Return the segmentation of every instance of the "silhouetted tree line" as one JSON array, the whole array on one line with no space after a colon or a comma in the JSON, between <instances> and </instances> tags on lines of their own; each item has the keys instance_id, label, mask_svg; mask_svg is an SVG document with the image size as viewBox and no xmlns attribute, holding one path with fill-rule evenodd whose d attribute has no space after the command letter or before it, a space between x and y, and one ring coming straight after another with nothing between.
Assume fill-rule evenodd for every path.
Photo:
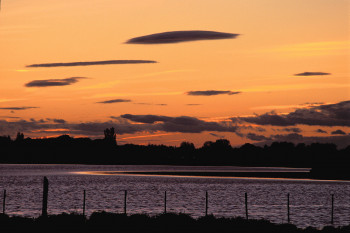
<instances>
[{"instance_id":1,"label":"silhouetted tree line","mask_svg":"<svg viewBox=\"0 0 350 233\"><path fill-rule=\"evenodd\" d=\"M162 145L137 145L131 144L121 145L117 145L115 130L112 128L104 130L105 138L93 140L88 138L73 138L68 135L64 135L54 138L35 139L25 138L22 133L18 133L16 139L12 140L9 136L0 137L0 163L21 163L50 164L54 163L61 164L145 164L200 165L230 165L234 166L301 167L312 168L312 174L318 177L331 179L332 178L350 177L350 146L340 150L333 144L326 144L314 143L309 145L301 144L294 145L293 143L285 142L275 142L268 146L260 147L247 143L240 147L233 148L228 140L224 139L219 139L214 142L210 141L204 143L202 147L196 148L191 142L183 142L178 147Z\"/></svg>"}]
</instances>

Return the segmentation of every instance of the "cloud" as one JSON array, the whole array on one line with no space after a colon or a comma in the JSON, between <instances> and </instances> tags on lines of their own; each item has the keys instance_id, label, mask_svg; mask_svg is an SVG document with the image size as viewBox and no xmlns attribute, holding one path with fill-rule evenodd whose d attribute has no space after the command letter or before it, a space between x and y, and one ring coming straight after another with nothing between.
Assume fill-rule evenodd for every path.
<instances>
[{"instance_id":1,"label":"cloud","mask_svg":"<svg viewBox=\"0 0 350 233\"><path fill-rule=\"evenodd\" d=\"M188 106L198 106L203 104L185 104Z\"/></svg>"},{"instance_id":2,"label":"cloud","mask_svg":"<svg viewBox=\"0 0 350 233\"><path fill-rule=\"evenodd\" d=\"M5 118L14 119L18 119L21 117L9 116L0 116L0 118Z\"/></svg>"},{"instance_id":3,"label":"cloud","mask_svg":"<svg viewBox=\"0 0 350 233\"><path fill-rule=\"evenodd\" d=\"M304 125L336 126L350 126L350 101L344 101L334 104L327 104L305 108L298 109L294 111L287 114L279 114L275 112L271 112L260 115L256 115L251 117L240 117L230 118L234 122L239 122L241 121L261 125L286 126L291 126L299 124Z\"/></svg>"},{"instance_id":4,"label":"cloud","mask_svg":"<svg viewBox=\"0 0 350 233\"><path fill-rule=\"evenodd\" d=\"M236 91L237 92L227 91L212 90L208 90L206 91L192 91L186 92L187 95L198 96L206 96L221 95L225 94L230 95L240 94L242 92Z\"/></svg>"},{"instance_id":5,"label":"cloud","mask_svg":"<svg viewBox=\"0 0 350 233\"><path fill-rule=\"evenodd\" d=\"M162 122L169 121L173 118L165 116L149 115L139 115L123 114L125 115L121 115L121 117L135 122L144 123L152 123L150 124L157 122Z\"/></svg>"},{"instance_id":6,"label":"cloud","mask_svg":"<svg viewBox=\"0 0 350 233\"><path fill-rule=\"evenodd\" d=\"M302 140L303 138L304 137L300 134L296 133L290 133L292 134L280 135L281 134L276 135L272 135L271 137L273 140L280 141L291 141Z\"/></svg>"},{"instance_id":7,"label":"cloud","mask_svg":"<svg viewBox=\"0 0 350 233\"><path fill-rule=\"evenodd\" d=\"M254 141L259 141L268 140L271 139L263 135L258 135L254 133L248 133L246 136L247 138Z\"/></svg>"},{"instance_id":8,"label":"cloud","mask_svg":"<svg viewBox=\"0 0 350 233\"><path fill-rule=\"evenodd\" d=\"M269 145L275 141L284 142L291 142L295 144L302 143L308 144L315 143L332 143L336 145L337 145L338 149L341 149L346 147L349 146L350 136L350 135L333 136L323 137L311 136L313 137L306 137L299 134L291 133L293 134L281 135L273 135L270 140L262 141L254 144L260 146Z\"/></svg>"},{"instance_id":9,"label":"cloud","mask_svg":"<svg viewBox=\"0 0 350 233\"><path fill-rule=\"evenodd\" d=\"M208 133L211 135L215 137L221 138L225 138L225 136L216 134L214 133Z\"/></svg>"},{"instance_id":10,"label":"cloud","mask_svg":"<svg viewBox=\"0 0 350 233\"><path fill-rule=\"evenodd\" d=\"M186 116L174 117L150 115L137 115L126 114L117 117L112 116L110 121L100 122L95 121L89 122L84 122L76 123L68 122L63 119L51 119L51 118L36 120L35 119L25 120L20 119L9 121L0 119L0 135L13 135L17 132L22 132L26 135L36 137L51 134L57 135L57 132L64 132L71 135L75 135L91 137L91 138L103 136L103 131L107 128L114 127L118 135L126 134L143 133L165 132L166 133L200 133L205 131L214 132L235 132L238 127L226 122L209 122Z\"/></svg>"},{"instance_id":11,"label":"cloud","mask_svg":"<svg viewBox=\"0 0 350 233\"><path fill-rule=\"evenodd\" d=\"M109 100L98 102L97 103L107 104L118 103L131 102L131 100L129 99L111 99L113 100Z\"/></svg>"},{"instance_id":12,"label":"cloud","mask_svg":"<svg viewBox=\"0 0 350 233\"><path fill-rule=\"evenodd\" d=\"M293 75L295 76L319 76L330 75L330 73L320 72L302 72L304 73L299 73Z\"/></svg>"},{"instance_id":13,"label":"cloud","mask_svg":"<svg viewBox=\"0 0 350 233\"><path fill-rule=\"evenodd\" d=\"M63 86L70 85L74 83L78 82L79 79L85 79L85 77L70 77L72 78L58 79L39 80L34 80L24 85L27 87L44 87L59 86Z\"/></svg>"},{"instance_id":14,"label":"cloud","mask_svg":"<svg viewBox=\"0 0 350 233\"><path fill-rule=\"evenodd\" d=\"M24 107L1 107L0 110L14 110L12 111L17 110L25 110L38 108L40 107L31 107L28 106Z\"/></svg>"},{"instance_id":15,"label":"cloud","mask_svg":"<svg viewBox=\"0 0 350 233\"><path fill-rule=\"evenodd\" d=\"M316 132L321 133L326 133L328 132L321 129L317 129Z\"/></svg>"},{"instance_id":16,"label":"cloud","mask_svg":"<svg viewBox=\"0 0 350 233\"><path fill-rule=\"evenodd\" d=\"M126 42L128 44L157 44L176 43L192 41L205 40L229 39L233 39L240 35L238 34L227 33L211 31L206 31L192 30L190 31L172 31L168 32L158 33L137 37L131 39Z\"/></svg>"},{"instance_id":17,"label":"cloud","mask_svg":"<svg viewBox=\"0 0 350 233\"><path fill-rule=\"evenodd\" d=\"M168 133L197 133L209 131L212 136L220 136L215 132L233 132L240 136L237 130L240 128L226 122L207 122L191 117L176 117L158 116L152 120L148 120L150 115L138 115L124 114L130 118L137 119L136 123L128 119L121 117L111 117L113 120L102 122L83 122L77 123L67 122L62 119L46 119L34 120L36 119L26 120L14 119L10 121L0 119L0 135L8 135L15 136L16 132L21 132L30 137L35 137L62 134L67 134L79 136L84 136L92 138L103 138L103 131L107 128L114 127L118 135L140 133L152 133L162 131ZM283 135L273 135L269 137L252 133L245 135L240 135L255 141L259 141L257 144L261 145L270 144L275 141L287 141L295 143L335 143L339 148L343 148L349 145L350 135L340 135L325 137L305 137L299 134L294 133ZM152 122L150 123L141 123L143 122Z\"/></svg>"},{"instance_id":18,"label":"cloud","mask_svg":"<svg viewBox=\"0 0 350 233\"><path fill-rule=\"evenodd\" d=\"M53 119L53 122L60 124L62 124L66 123L66 120L62 119Z\"/></svg>"},{"instance_id":19,"label":"cloud","mask_svg":"<svg viewBox=\"0 0 350 233\"><path fill-rule=\"evenodd\" d=\"M145 103L141 102L143 103L135 103L133 104L142 105L151 105L162 106L166 106L169 104L161 104L163 103L159 104Z\"/></svg>"},{"instance_id":20,"label":"cloud","mask_svg":"<svg viewBox=\"0 0 350 233\"><path fill-rule=\"evenodd\" d=\"M209 122L197 119L197 118L187 116L173 117L153 115L139 115L125 114L120 116L122 118L127 119L131 121L140 123L151 124L151 129L159 131L171 132L194 133L198 133L206 131L227 132L235 132L237 129L237 127L227 123L228 122Z\"/></svg>"},{"instance_id":21,"label":"cloud","mask_svg":"<svg viewBox=\"0 0 350 233\"><path fill-rule=\"evenodd\" d=\"M280 131L292 132L294 133L298 133L302 132L302 130L298 128L285 128Z\"/></svg>"},{"instance_id":22,"label":"cloud","mask_svg":"<svg viewBox=\"0 0 350 233\"><path fill-rule=\"evenodd\" d=\"M259 132L266 132L266 129L259 127L255 127L254 129Z\"/></svg>"},{"instance_id":23,"label":"cloud","mask_svg":"<svg viewBox=\"0 0 350 233\"><path fill-rule=\"evenodd\" d=\"M27 67L36 67L34 68L41 67L63 67L80 66L84 66L103 65L124 64L134 64L153 63L157 63L156 61L148 60L107 60L105 61L98 61L80 62L60 63L50 63L34 64L26 66Z\"/></svg>"},{"instance_id":24,"label":"cloud","mask_svg":"<svg viewBox=\"0 0 350 233\"><path fill-rule=\"evenodd\" d=\"M345 135L347 134L343 131L341 130L337 130L330 133L333 135Z\"/></svg>"}]
</instances>

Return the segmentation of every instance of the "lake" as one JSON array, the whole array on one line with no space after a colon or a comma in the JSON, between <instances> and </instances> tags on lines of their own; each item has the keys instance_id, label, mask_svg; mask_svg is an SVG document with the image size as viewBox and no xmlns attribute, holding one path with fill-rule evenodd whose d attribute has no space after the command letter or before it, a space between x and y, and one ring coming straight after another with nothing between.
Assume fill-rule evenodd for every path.
<instances>
[{"instance_id":1,"label":"lake","mask_svg":"<svg viewBox=\"0 0 350 233\"><path fill-rule=\"evenodd\" d=\"M48 214L54 214L75 212L82 213L83 199L83 191L86 190L86 212L88 216L95 211L105 211L119 213L124 213L124 190L127 190L127 214L143 213L154 215L162 213L164 209L164 192L167 191L167 212L187 213L194 217L199 217L205 215L205 192L208 191L208 213L220 217L245 217L245 193L248 193L248 210L250 218L259 219L263 218L276 223L287 223L287 194L290 193L290 213L291 223L303 228L309 226L320 227L331 224L331 194L334 194L334 225L350 225L350 182L344 181L329 181L294 179L218 177L202 176L186 176L126 174L117 173L122 171L141 172L183 171L216 172L304 172L309 169L269 168L211 167L163 166L136 166L76 165L0 165L0 178L1 204L2 202L2 190L6 189L7 193L6 206L6 214L35 217L41 214L43 176L47 176L50 184L49 189Z\"/></svg>"}]
</instances>

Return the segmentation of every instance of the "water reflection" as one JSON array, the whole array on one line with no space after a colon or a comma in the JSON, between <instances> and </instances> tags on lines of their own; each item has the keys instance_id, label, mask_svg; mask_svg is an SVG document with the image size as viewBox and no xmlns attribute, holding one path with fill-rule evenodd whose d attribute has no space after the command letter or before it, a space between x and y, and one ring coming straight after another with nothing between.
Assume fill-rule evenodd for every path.
<instances>
[{"instance_id":1,"label":"water reflection","mask_svg":"<svg viewBox=\"0 0 350 233\"><path fill-rule=\"evenodd\" d=\"M193 177L129 174L115 175L113 171L155 171L164 170L164 166L94 166L72 165L34 165L30 166L6 165L0 165L0 189L7 189L6 211L9 215L38 216L41 212L42 184L42 178L45 174L50 181L48 211L50 215L65 212L82 212L83 198L83 190L86 190L86 212L89 216L92 212L102 210L120 213L124 213L124 190L128 190L127 207L128 213L137 213L158 214L164 212L164 191L167 191L167 206L168 212L180 212L190 214L194 217L204 216L205 210L205 192L208 191L209 197L209 213L218 216L232 217L237 216L245 217L244 192L248 192L248 205L250 218L265 218L277 223L287 223L287 193L290 193L290 204L291 222L303 228L310 225L318 227L330 224L331 194L335 193L335 225L345 225L350 224L350 202L348 194L350 190L349 182L282 179L246 178L228 177L223 178L213 177ZM176 166L170 168L176 171ZM214 171L221 170L215 167ZM182 170L190 168L183 167ZM91 175L96 173L100 175Z\"/></svg>"}]
</instances>

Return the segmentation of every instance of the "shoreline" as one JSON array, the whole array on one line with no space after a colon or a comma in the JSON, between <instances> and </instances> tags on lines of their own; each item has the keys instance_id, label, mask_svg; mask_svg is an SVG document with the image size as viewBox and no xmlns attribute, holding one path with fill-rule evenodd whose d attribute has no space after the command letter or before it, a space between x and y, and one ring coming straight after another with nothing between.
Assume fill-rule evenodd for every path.
<instances>
[{"instance_id":1,"label":"shoreline","mask_svg":"<svg viewBox=\"0 0 350 233\"><path fill-rule=\"evenodd\" d=\"M258 179L285 179L305 181L344 182L350 182L350 179L333 179L321 177L312 177L310 172L302 172L304 171L296 172L276 172L272 171L268 172L232 172L222 171L224 172L216 171L179 171L88 171L84 172L74 172L75 174L94 175L116 175L125 176L129 175L142 176L179 177L218 178L227 178Z\"/></svg>"}]
</instances>

